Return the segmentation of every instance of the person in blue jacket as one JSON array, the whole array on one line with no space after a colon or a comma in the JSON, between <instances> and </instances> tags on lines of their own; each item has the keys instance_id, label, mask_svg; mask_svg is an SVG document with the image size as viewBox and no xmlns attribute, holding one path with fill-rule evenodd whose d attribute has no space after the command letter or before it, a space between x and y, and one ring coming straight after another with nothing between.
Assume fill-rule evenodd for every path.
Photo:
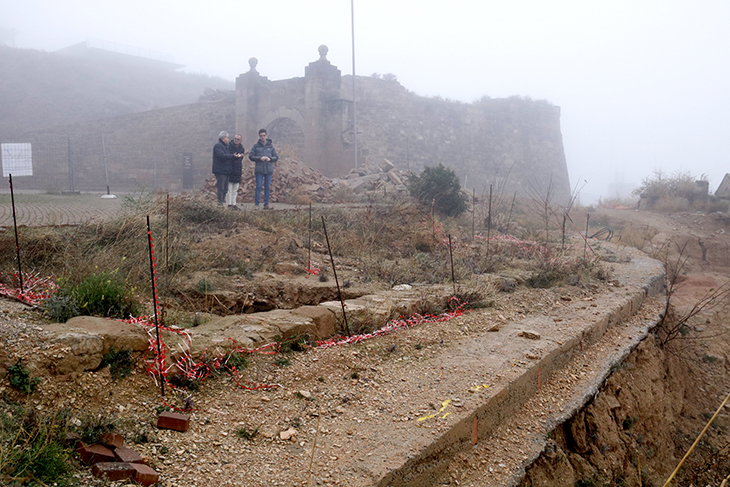
<instances>
[{"instance_id":1,"label":"person in blue jacket","mask_svg":"<svg viewBox=\"0 0 730 487\"><path fill-rule=\"evenodd\" d=\"M279 157L272 143L271 139L267 139L267 131L261 128L258 133L259 139L252 148L249 154L249 159L255 162L255 176L256 180L255 199L255 208L258 209L260 202L260 196L262 185L264 186L264 209L269 209L270 186L274 168L274 164L278 161Z\"/></svg>"},{"instance_id":2,"label":"person in blue jacket","mask_svg":"<svg viewBox=\"0 0 730 487\"><path fill-rule=\"evenodd\" d=\"M228 184L232 168L232 163L235 157L243 157L243 154L237 153L231 153L228 146L229 140L229 134L225 131L221 131L219 135L218 140L213 149L212 166L212 171L216 178L217 196L218 205L224 205L226 194L228 191Z\"/></svg>"}]
</instances>

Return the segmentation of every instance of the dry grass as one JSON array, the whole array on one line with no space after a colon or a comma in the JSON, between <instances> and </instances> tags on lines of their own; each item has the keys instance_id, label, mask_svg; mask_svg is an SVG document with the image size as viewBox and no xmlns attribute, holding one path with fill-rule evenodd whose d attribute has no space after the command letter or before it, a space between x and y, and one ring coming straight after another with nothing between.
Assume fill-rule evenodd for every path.
<instances>
[{"instance_id":1,"label":"dry grass","mask_svg":"<svg viewBox=\"0 0 730 487\"><path fill-rule=\"evenodd\" d=\"M192 291L178 288L182 280L204 280L218 287L235 275L250 279L259 271L274 272L278 263L291 262L304 269L311 251L312 259L320 262L328 276L332 277L327 246L328 239L337 266L345 268L347 279L357 283L379 282L389 286L406 283L471 285L477 276L500 272L507 269L526 275L546 275L546 262L551 262L551 278L539 285L581 281L585 268L566 263L573 259L539 245L494 239L487 241L484 221L477 228L475 214L467 213L458 218L433 217L408 200L389 205L366 205L358 207L318 207L313 211L311 222L308 210L289 210L269 212L233 212L217 206L206 197L183 195L166 200L166 195L150 194L124 198L124 214L116 219L73 227L23 228L21 243L24 270L62 278L70 283L79 283L88 275L114 271L143 302L151 301L150 262L146 220L148 216L156 255L158 293L181 296ZM516 236L544 235L541 221L529 212L529 204L509 200L509 216L502 215L507 209L504 201L492 209L492 221L499 221ZM16 268L13 233L5 230L0 236L0 277L7 281ZM170 300L168 312L174 314L176 307L195 313L203 296L223 289L208 289L207 285L186 300ZM551 235L558 238L560 234L556 222L551 222ZM490 237L498 236L497 231L490 228Z\"/></svg>"}]
</instances>

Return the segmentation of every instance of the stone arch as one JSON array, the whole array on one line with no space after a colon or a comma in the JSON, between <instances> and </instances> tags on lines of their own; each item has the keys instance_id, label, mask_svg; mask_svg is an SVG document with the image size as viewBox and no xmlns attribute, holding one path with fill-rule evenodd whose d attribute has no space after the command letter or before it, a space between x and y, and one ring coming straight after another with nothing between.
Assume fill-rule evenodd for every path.
<instances>
[{"instance_id":1,"label":"stone arch","mask_svg":"<svg viewBox=\"0 0 730 487\"><path fill-rule=\"evenodd\" d=\"M269 136L273 141L278 151L284 150L292 155L296 157L301 158L304 153L305 143L304 122L304 118L299 110L287 107L280 107L271 111L264 116L261 121L261 128L266 128Z\"/></svg>"}]
</instances>

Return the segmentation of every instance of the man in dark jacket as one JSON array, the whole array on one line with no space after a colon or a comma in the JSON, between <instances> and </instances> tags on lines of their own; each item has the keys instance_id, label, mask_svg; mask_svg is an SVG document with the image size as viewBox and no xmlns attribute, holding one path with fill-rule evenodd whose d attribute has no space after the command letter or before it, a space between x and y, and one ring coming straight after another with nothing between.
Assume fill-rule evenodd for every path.
<instances>
[{"instance_id":1,"label":"man in dark jacket","mask_svg":"<svg viewBox=\"0 0 730 487\"><path fill-rule=\"evenodd\" d=\"M229 136L227 132L221 131L218 140L213 149L212 170L216 178L217 196L218 204L223 206L228 188L229 179L231 172L233 159L237 156L243 156L240 154L232 154L228 148Z\"/></svg>"},{"instance_id":2,"label":"man in dark jacket","mask_svg":"<svg viewBox=\"0 0 730 487\"><path fill-rule=\"evenodd\" d=\"M264 209L269 209L270 186L274 168L274 164L278 161L279 157L272 143L271 139L267 139L267 131L264 129L259 129L259 139L252 148L249 154L249 159L255 162L255 176L256 180L255 199L255 209L259 208L261 188L264 184Z\"/></svg>"},{"instance_id":3,"label":"man in dark jacket","mask_svg":"<svg viewBox=\"0 0 730 487\"><path fill-rule=\"evenodd\" d=\"M237 192L242 176L242 161L246 152L241 142L243 137L239 134L236 134L228 146L230 153L235 154L231 164L231 171L228 182L228 190L226 196L226 202L229 208L234 210L238 210L237 203Z\"/></svg>"}]
</instances>

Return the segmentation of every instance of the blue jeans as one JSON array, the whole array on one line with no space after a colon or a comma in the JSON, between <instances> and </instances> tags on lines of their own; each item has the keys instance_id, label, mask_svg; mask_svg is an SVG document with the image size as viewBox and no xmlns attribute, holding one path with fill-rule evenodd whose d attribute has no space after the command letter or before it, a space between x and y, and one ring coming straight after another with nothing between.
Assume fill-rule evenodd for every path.
<instances>
[{"instance_id":1,"label":"blue jeans","mask_svg":"<svg viewBox=\"0 0 730 487\"><path fill-rule=\"evenodd\" d=\"M258 173L254 175L256 180L255 197L255 205L258 206L260 202L260 197L262 186L262 182L264 185L264 205L268 206L269 202L270 192L270 187L272 178L272 174L260 174Z\"/></svg>"}]
</instances>

